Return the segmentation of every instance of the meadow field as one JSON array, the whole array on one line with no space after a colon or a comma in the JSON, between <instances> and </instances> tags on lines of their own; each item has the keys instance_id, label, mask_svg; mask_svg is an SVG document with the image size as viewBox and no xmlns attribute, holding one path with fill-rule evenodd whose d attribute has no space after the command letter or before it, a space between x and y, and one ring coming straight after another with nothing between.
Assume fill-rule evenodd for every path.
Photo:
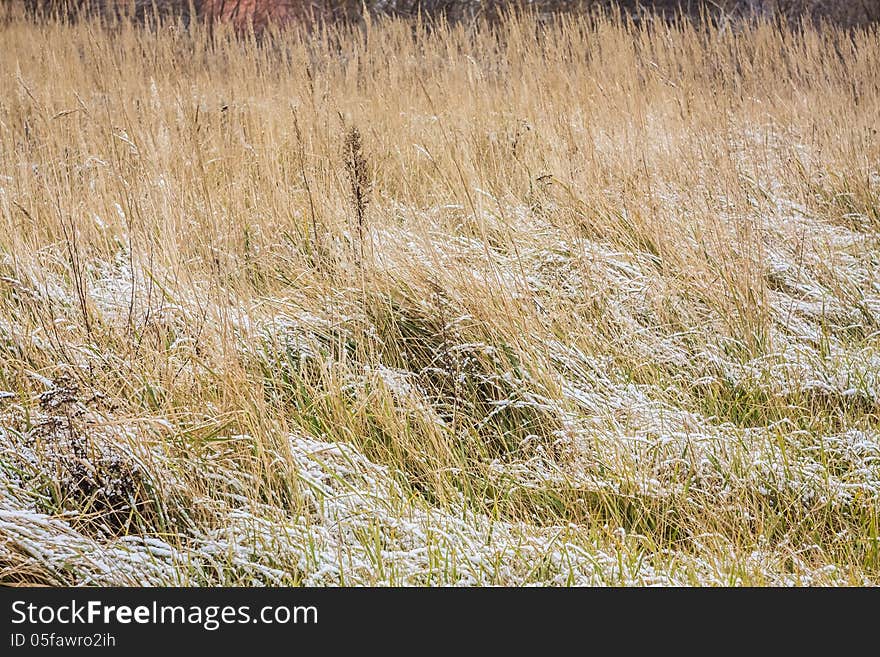
<instances>
[{"instance_id":1,"label":"meadow field","mask_svg":"<svg viewBox=\"0 0 880 657\"><path fill-rule=\"evenodd\" d=\"M845 28L765 19L722 22L630 20L619 14L511 15L492 23L367 17L355 24L272 27L258 35L201 23L35 20L8 5L0 6L0 583L58 585L880 585L880 34L877 27Z\"/></svg>"}]
</instances>

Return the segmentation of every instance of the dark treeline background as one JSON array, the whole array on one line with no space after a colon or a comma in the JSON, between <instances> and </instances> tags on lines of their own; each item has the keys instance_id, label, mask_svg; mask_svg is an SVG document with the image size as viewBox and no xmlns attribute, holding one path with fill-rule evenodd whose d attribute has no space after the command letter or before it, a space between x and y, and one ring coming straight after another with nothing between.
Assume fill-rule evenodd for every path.
<instances>
[{"instance_id":1,"label":"dark treeline background","mask_svg":"<svg viewBox=\"0 0 880 657\"><path fill-rule=\"evenodd\" d=\"M880 0L550 0L21 0L30 11L40 14L62 13L72 15L84 12L122 13L144 17L159 14L174 14L188 19L193 16L220 17L238 23L264 24L272 20L279 22L309 18L349 20L361 18L364 6L373 14L444 16L453 20L469 20L480 17L490 18L512 7L525 7L541 12L576 11L616 7L637 18L648 13L673 17L682 13L711 20L727 20L745 17L766 16L782 17L791 20L829 21L846 26L859 26L880 21Z\"/></svg>"}]
</instances>

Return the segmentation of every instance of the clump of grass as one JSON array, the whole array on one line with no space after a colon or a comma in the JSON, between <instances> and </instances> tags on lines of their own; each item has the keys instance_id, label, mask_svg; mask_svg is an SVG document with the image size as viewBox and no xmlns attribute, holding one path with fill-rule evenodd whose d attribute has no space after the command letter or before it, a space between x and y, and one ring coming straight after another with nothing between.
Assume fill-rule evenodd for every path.
<instances>
[{"instance_id":1,"label":"clump of grass","mask_svg":"<svg viewBox=\"0 0 880 657\"><path fill-rule=\"evenodd\" d=\"M103 427L95 421L81 396L79 386L68 377L60 377L39 399L39 412L20 425L19 430L9 429L15 440L16 455L5 464L8 472L15 472L22 487L31 491L39 511L50 514L71 514L73 526L88 533L103 536L123 536L133 532L151 534L161 526L161 511L158 507L158 492L149 472L131 448L124 433L114 434L114 427Z\"/></svg>"}]
</instances>

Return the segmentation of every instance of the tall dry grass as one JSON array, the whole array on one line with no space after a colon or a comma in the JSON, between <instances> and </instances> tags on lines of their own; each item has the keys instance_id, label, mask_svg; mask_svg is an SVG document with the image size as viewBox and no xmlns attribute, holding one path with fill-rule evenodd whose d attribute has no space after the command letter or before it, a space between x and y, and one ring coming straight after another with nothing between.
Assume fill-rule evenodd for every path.
<instances>
[{"instance_id":1,"label":"tall dry grass","mask_svg":"<svg viewBox=\"0 0 880 657\"><path fill-rule=\"evenodd\" d=\"M197 25L146 30L134 24L31 22L7 7L0 21L0 534L0 581L7 583L361 584L522 583L877 584L880 573L880 347L880 140L880 47L876 30L794 29L767 21L731 26L629 21L600 13L544 21L510 15L500 24L455 25L367 19L362 26L276 30L256 40Z\"/></svg>"}]
</instances>

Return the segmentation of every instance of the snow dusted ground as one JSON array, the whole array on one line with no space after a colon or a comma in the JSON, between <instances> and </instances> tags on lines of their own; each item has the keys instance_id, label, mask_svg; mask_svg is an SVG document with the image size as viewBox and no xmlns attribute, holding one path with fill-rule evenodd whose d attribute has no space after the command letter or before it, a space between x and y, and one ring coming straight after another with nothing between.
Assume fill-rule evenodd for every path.
<instances>
[{"instance_id":1,"label":"snow dusted ground","mask_svg":"<svg viewBox=\"0 0 880 657\"><path fill-rule=\"evenodd\" d=\"M623 527L616 528L617 542L584 541L590 529L578 525L543 527L500 521L460 509L443 511L410 504L385 468L373 464L347 446L292 436L288 446L311 514L294 518L275 506L255 504L248 496L249 481L222 464L222 455L191 464L222 491L187 501L192 512L211 513L217 520L217 527L189 527L184 545L158 537L133 535L103 540L74 529L67 518L38 513L17 482L5 480L0 523L4 535L2 559L8 563L25 563L49 583L113 585L203 585L229 582L273 585L398 584L517 584L600 585L736 584L746 579L773 585L851 583L833 564L815 565L810 553L819 546L760 544L748 554L740 555L719 536L706 535L694 544L700 552L646 555L645 536L629 536ZM827 439L828 449L853 468L849 476L828 485L827 470L805 456L793 467L771 452L756 453L748 476L735 483L765 497L790 491L807 505L830 493L837 498L819 501L837 509L845 508L861 492L869 504L877 501L878 437L850 432ZM712 505L735 504L735 490L719 481L719 465L709 465L722 443L704 438L701 453L703 490L693 493L704 505L710 496ZM523 463L504 472L522 486L542 486L552 474L544 463ZM643 495L660 499L671 494L664 475L644 483ZM648 440L633 441L632 455L653 447ZM584 481L583 491L604 490L603 482ZM664 450L677 440L673 435L662 438ZM232 436L229 440L247 440L247 436Z\"/></svg>"},{"instance_id":2,"label":"snow dusted ground","mask_svg":"<svg viewBox=\"0 0 880 657\"><path fill-rule=\"evenodd\" d=\"M462 387L481 377L509 396L489 399L481 423L513 408L534 411L556 429L486 459L482 476L499 497L556 495L579 509L571 523L513 521L461 498L437 506L403 486L409 475L370 459L354 444L299 430L274 439L272 449L259 455L273 476L289 480L289 504L253 495L266 482L253 472L253 436L220 433L195 448L176 440L177 427L159 416L115 420L112 405L70 380L37 380L46 390L37 400L4 391L0 429L0 565L50 583L103 584L590 584L802 584L859 583L867 575L839 568L828 553L872 539L844 518L875 515L880 501L880 437L872 420L849 425L847 408L877 408L880 361L876 340L844 341L840 327L880 325L880 267L873 242L861 233L811 222L794 207L783 206L786 221L767 222L767 272L778 282L770 297L774 351L752 358L729 356L712 323L722 319L708 310L706 323L670 334L651 321L652 265L645 258L585 240L574 243L546 224L540 248L524 241L517 257L498 255L494 281L553 319L549 307L593 292L619 327L623 346L592 355L556 336L526 347L541 367L512 367L491 344L467 341L467 327L475 324L452 280L438 282L448 297L444 359L405 369L333 349L356 338L373 319L358 314L356 299L342 289L315 310L290 308L266 315L269 302L236 317L238 354L276 376L314 364L338 377L336 394L357 406L379 398L397 414L448 434L451 422L436 379L457 372ZM756 399L823 397L843 418L822 428L799 426L799 408L760 427L709 414L694 400L716 388L748 391ZM485 244L388 228L374 238L376 269L398 275L403 262L479 262ZM107 324L125 320L135 284L139 299L149 300L147 276L132 276L119 261L98 267L89 293ZM668 366L669 376L662 384L629 381L615 364L617 348ZM189 325L193 306L179 298L177 303L138 304L141 320ZM72 306L62 281L33 279L14 283L60 308ZM845 277L862 298L857 308L821 282L821 270L830 257L837 261L835 279ZM1 339L27 348L48 348L39 330L26 335L6 318ZM746 552L726 532L753 531L755 542ZM773 544L762 535L762 522L785 522ZM154 531L133 532L125 513L137 513ZM788 235L807 229L811 242L786 249ZM813 543L798 531L798 523L818 526ZM381 340L375 325L367 328L368 340ZM475 266L469 285L487 274ZM169 349L186 347L182 336Z\"/></svg>"}]
</instances>

